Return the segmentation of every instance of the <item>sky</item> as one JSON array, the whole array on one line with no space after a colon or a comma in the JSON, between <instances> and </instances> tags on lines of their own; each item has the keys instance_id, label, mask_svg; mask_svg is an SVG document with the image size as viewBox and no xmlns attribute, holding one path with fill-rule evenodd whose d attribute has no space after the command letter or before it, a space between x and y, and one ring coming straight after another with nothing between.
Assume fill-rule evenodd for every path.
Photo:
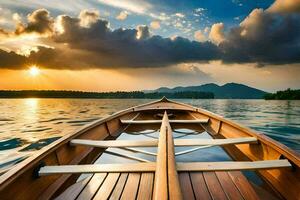
<instances>
[{"instance_id":1,"label":"sky","mask_svg":"<svg viewBox=\"0 0 300 200\"><path fill-rule=\"evenodd\" d=\"M220 85L232 82L240 83L271 92L288 88L300 88L300 0L185 0L88 0L66 0L62 1L56 0L13 0L0 0L0 90L45 89L66 90L103 91L113 91L122 90L126 91L152 89L164 86L168 87L198 85L209 83L216 83Z\"/></svg>"}]
</instances>

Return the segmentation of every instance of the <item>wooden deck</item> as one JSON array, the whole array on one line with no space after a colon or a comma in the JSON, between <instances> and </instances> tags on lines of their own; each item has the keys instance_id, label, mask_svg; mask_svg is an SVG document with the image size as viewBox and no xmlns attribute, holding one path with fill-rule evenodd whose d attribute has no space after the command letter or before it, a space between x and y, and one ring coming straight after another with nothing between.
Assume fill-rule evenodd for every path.
<instances>
[{"instance_id":1,"label":"wooden deck","mask_svg":"<svg viewBox=\"0 0 300 200\"><path fill-rule=\"evenodd\" d=\"M155 173L148 172L146 173L101 173L95 174L69 187L65 192L56 198L60 200L89 199L140 199L144 200L148 199L152 199ZM179 180L183 198L188 200L197 199L243 199L247 200L262 199L277 199L266 191L258 192L240 171L220 171L218 172L183 172L179 173Z\"/></svg>"}]
</instances>

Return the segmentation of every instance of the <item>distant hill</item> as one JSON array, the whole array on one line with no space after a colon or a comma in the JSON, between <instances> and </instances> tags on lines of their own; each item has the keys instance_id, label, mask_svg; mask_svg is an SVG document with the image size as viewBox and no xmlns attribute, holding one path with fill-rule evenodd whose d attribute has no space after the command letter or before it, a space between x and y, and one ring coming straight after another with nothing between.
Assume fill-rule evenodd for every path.
<instances>
[{"instance_id":1,"label":"distant hill","mask_svg":"<svg viewBox=\"0 0 300 200\"><path fill-rule=\"evenodd\" d=\"M176 87L174 88L162 87L155 90L149 91L144 91L147 92L170 93L175 92L193 91L196 92L209 92L213 93L215 98L218 99L262 99L267 93L264 91L254 88L242 84L232 83L228 83L224 85L220 86L216 84L212 83L208 84L206 84L198 86Z\"/></svg>"}]
</instances>

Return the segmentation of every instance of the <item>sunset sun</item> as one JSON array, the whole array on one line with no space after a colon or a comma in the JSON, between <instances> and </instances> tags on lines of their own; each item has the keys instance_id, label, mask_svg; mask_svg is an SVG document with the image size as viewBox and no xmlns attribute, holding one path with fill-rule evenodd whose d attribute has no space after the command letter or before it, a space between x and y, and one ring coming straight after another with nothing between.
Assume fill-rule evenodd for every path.
<instances>
[{"instance_id":1,"label":"sunset sun","mask_svg":"<svg viewBox=\"0 0 300 200\"><path fill-rule=\"evenodd\" d=\"M36 76L40 74L40 69L36 66L31 66L29 69L29 74L32 76Z\"/></svg>"}]
</instances>

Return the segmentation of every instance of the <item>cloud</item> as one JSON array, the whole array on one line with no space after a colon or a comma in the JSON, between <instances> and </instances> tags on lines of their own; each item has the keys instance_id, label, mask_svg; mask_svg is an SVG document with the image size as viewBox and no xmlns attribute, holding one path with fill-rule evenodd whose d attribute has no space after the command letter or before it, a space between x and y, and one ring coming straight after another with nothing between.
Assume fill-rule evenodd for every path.
<instances>
[{"instance_id":1,"label":"cloud","mask_svg":"<svg viewBox=\"0 0 300 200\"><path fill-rule=\"evenodd\" d=\"M205 27L204 30L204 31L205 34L209 33L210 29L209 27Z\"/></svg>"},{"instance_id":2,"label":"cloud","mask_svg":"<svg viewBox=\"0 0 300 200\"><path fill-rule=\"evenodd\" d=\"M96 11L82 10L84 11L81 11L79 15L80 21L80 25L84 27L88 27L92 24L96 22L100 17L99 11L94 10Z\"/></svg>"},{"instance_id":3,"label":"cloud","mask_svg":"<svg viewBox=\"0 0 300 200\"><path fill-rule=\"evenodd\" d=\"M138 26L137 29L121 29L111 30L108 26L108 22L104 20L100 19L88 28L82 27L80 25L77 18L73 18L68 16L64 16L61 21L61 25L65 31L61 34L54 37L54 39L57 43L68 44L68 46L71 50L75 50L85 51L88 56L96 58L95 63L90 63L90 66L101 67L160 67L174 63L196 60L202 62L206 62L207 60L216 59L218 54L218 49L212 44L208 42L204 43L195 42L179 37L173 40L159 36L150 36L148 26ZM92 58L87 60L86 62L93 62Z\"/></svg>"},{"instance_id":4,"label":"cloud","mask_svg":"<svg viewBox=\"0 0 300 200\"><path fill-rule=\"evenodd\" d=\"M13 21L13 14L9 9L3 8L0 6L0 25L6 26L10 25Z\"/></svg>"},{"instance_id":5,"label":"cloud","mask_svg":"<svg viewBox=\"0 0 300 200\"><path fill-rule=\"evenodd\" d=\"M231 29L226 38L219 46L226 53L223 58L224 62L238 62L242 63L244 62L257 63L261 66L272 63L274 64L293 63L300 62L300 18L299 14L289 14L287 13L284 15L258 9L254 9L240 24L239 26Z\"/></svg>"},{"instance_id":6,"label":"cloud","mask_svg":"<svg viewBox=\"0 0 300 200\"><path fill-rule=\"evenodd\" d=\"M182 13L175 13L174 16L176 16L180 18L184 18L186 16Z\"/></svg>"},{"instance_id":7,"label":"cloud","mask_svg":"<svg viewBox=\"0 0 300 200\"><path fill-rule=\"evenodd\" d=\"M16 34L29 33L36 32L34 33L45 34L51 34L53 31L54 24L54 20L50 15L49 11L48 11L45 9L40 9L36 10L27 16L28 23L25 25L20 22L17 24L16 33Z\"/></svg>"},{"instance_id":8,"label":"cloud","mask_svg":"<svg viewBox=\"0 0 300 200\"><path fill-rule=\"evenodd\" d=\"M38 9L27 16L27 23L17 24L17 31L9 31L0 27L1 46L0 59L0 68L20 69L29 64L36 64L46 68L61 69L119 68L158 68L181 63L197 62L203 63L218 59L224 63L254 63L261 66L268 64L283 64L300 63L300 14L287 12L283 14L261 9L255 9L237 26L230 28L225 32L223 23L214 24L211 28L209 38L212 42L203 40L202 32L194 33L198 41L192 41L182 37L170 38L164 38L158 35L151 35L148 26L141 25L134 29L111 29L107 20L101 19L98 12L83 10L77 18L66 15L60 15L54 20L46 9ZM26 45L26 56L22 56L18 50L4 45L5 41L13 41L16 45L18 40L24 40L28 37ZM28 33L35 33L34 38L28 36ZM209 29L205 28L206 35Z\"/></svg>"},{"instance_id":9,"label":"cloud","mask_svg":"<svg viewBox=\"0 0 300 200\"><path fill-rule=\"evenodd\" d=\"M194 37L196 40L197 41L202 42L206 41L206 38L204 34L203 34L201 30L197 30L199 31L195 31L194 36Z\"/></svg>"},{"instance_id":10,"label":"cloud","mask_svg":"<svg viewBox=\"0 0 300 200\"><path fill-rule=\"evenodd\" d=\"M23 67L26 62L26 57L19 55L18 55L14 52L8 52L0 49L0 69L6 68L9 69L19 69Z\"/></svg>"},{"instance_id":11,"label":"cloud","mask_svg":"<svg viewBox=\"0 0 300 200\"><path fill-rule=\"evenodd\" d=\"M121 11L116 17L116 19L123 21L124 20L128 17L129 13L130 12L125 11Z\"/></svg>"},{"instance_id":12,"label":"cloud","mask_svg":"<svg viewBox=\"0 0 300 200\"><path fill-rule=\"evenodd\" d=\"M12 52L1 52L2 56L6 60L4 65L0 64L1 68L7 68L11 65L12 68L23 68L24 64L33 63L46 68L65 69L109 68L118 68L127 67L131 68L142 67L162 67L177 63L193 61L206 62L213 59L217 59L219 51L216 46L209 42L201 43L178 37L172 40L169 38L164 38L160 36L151 36L147 26L139 26L135 29L126 29L122 28L113 30L109 28L109 22L103 19L96 18L99 15L84 11L77 17L72 17L64 15L58 17L57 24L64 31L60 32L54 32L51 36L42 40L52 45L52 48L47 47L37 46L38 51L29 53L28 57L22 56ZM83 26L82 21L87 17L96 16L87 26ZM13 62L15 56L19 60L23 62ZM43 22L48 24L47 19Z\"/></svg>"},{"instance_id":13,"label":"cloud","mask_svg":"<svg viewBox=\"0 0 300 200\"><path fill-rule=\"evenodd\" d=\"M177 28L183 28L183 26L181 22L175 22L173 25Z\"/></svg>"},{"instance_id":14,"label":"cloud","mask_svg":"<svg viewBox=\"0 0 300 200\"><path fill-rule=\"evenodd\" d=\"M200 69L197 63L183 63L181 64L177 64L162 68L158 68L138 69L137 68L131 69L119 69L118 72L126 75L130 75L132 80L136 81L136 85L142 89L146 88L150 88L161 87L162 85L166 86L183 85L181 86L190 85L197 85L209 82L213 82L217 81L213 79L210 74Z\"/></svg>"},{"instance_id":15,"label":"cloud","mask_svg":"<svg viewBox=\"0 0 300 200\"><path fill-rule=\"evenodd\" d=\"M207 9L199 7L199 8L194 9L194 11L200 13L207 10Z\"/></svg>"},{"instance_id":16,"label":"cloud","mask_svg":"<svg viewBox=\"0 0 300 200\"><path fill-rule=\"evenodd\" d=\"M224 29L224 24L222 23L215 23L217 24L213 24L210 31L209 35L209 39L214 43L218 45L219 44L225 40Z\"/></svg>"},{"instance_id":17,"label":"cloud","mask_svg":"<svg viewBox=\"0 0 300 200\"><path fill-rule=\"evenodd\" d=\"M148 27L144 25L140 25L136 27L138 28L137 29L136 38L140 40L144 40L149 38L150 36L150 32Z\"/></svg>"},{"instance_id":18,"label":"cloud","mask_svg":"<svg viewBox=\"0 0 300 200\"><path fill-rule=\"evenodd\" d=\"M270 7L267 11L269 12L276 13L300 13L300 0L276 0Z\"/></svg>"},{"instance_id":19,"label":"cloud","mask_svg":"<svg viewBox=\"0 0 300 200\"><path fill-rule=\"evenodd\" d=\"M160 27L160 22L156 20L155 20L150 23L150 27L153 29L159 29Z\"/></svg>"}]
</instances>

